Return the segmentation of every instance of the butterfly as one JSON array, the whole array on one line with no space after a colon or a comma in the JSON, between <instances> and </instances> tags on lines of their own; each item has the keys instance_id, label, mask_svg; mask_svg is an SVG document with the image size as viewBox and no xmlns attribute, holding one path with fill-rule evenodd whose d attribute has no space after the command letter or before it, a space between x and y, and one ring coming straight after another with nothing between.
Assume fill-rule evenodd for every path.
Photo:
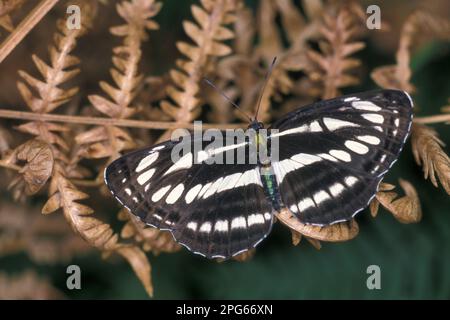
<instances>
[{"instance_id":1,"label":"butterfly","mask_svg":"<svg viewBox=\"0 0 450 320\"><path fill-rule=\"evenodd\" d=\"M205 150L189 151L176 161L172 161L172 151L183 142L179 140L172 140L126 154L111 163L105 170L105 182L115 198L133 214L148 225L171 232L175 240L191 251L209 258L229 258L256 246L271 232L275 213L282 209L288 209L301 223L322 226L326 226L350 220L359 212L368 206L375 195L384 176L397 159L410 132L413 114L413 102L406 92L394 90L380 90L343 96L310 104L287 114L271 125L265 139L259 139L264 126L254 118L248 127L257 133L256 142L233 143L225 148L210 149L206 156L226 150L244 151L245 160L249 160L250 148L255 145L266 148L277 139L278 158L257 159L256 163L249 161L231 164L205 163ZM206 148L209 142L192 136L191 142L193 149L196 143Z\"/></svg>"}]
</instances>

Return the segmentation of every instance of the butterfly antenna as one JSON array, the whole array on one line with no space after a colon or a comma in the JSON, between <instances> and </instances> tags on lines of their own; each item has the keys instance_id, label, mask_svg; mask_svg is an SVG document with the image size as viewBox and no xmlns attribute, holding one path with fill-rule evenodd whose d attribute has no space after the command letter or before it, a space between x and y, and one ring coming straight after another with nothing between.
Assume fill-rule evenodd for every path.
<instances>
[{"instance_id":1,"label":"butterfly antenna","mask_svg":"<svg viewBox=\"0 0 450 320\"><path fill-rule=\"evenodd\" d=\"M265 76L263 86L260 92L260 94L258 100L257 107L254 118L254 121L257 121L257 117L259 112L260 106L262 100L266 85L267 85L269 79L277 59L277 57L275 56Z\"/></svg>"},{"instance_id":2,"label":"butterfly antenna","mask_svg":"<svg viewBox=\"0 0 450 320\"><path fill-rule=\"evenodd\" d=\"M252 118L243 111L234 101L230 98L220 89L212 82L208 79L207 78L203 78L204 81L213 88L223 97L237 109L242 114L251 122L252 122Z\"/></svg>"}]
</instances>

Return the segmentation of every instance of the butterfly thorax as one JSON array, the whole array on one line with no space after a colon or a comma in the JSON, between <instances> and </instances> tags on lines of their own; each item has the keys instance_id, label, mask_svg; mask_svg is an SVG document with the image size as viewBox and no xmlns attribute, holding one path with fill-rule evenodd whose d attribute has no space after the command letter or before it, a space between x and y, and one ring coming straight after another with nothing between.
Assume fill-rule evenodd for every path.
<instances>
[{"instance_id":1,"label":"butterfly thorax","mask_svg":"<svg viewBox=\"0 0 450 320\"><path fill-rule=\"evenodd\" d=\"M255 143L258 155L258 162L261 179L267 199L271 202L274 209L279 210L283 206L282 203L277 182L274 173L271 160L270 149L268 146L267 132L264 132L264 124L255 120L250 124L248 128L255 131L254 139L253 143Z\"/></svg>"}]
</instances>

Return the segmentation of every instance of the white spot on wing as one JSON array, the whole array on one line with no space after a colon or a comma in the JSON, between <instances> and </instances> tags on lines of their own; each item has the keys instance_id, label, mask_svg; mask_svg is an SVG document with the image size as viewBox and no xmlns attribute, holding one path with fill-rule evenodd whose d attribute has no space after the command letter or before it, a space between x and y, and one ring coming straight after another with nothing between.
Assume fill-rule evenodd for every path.
<instances>
[{"instance_id":1,"label":"white spot on wing","mask_svg":"<svg viewBox=\"0 0 450 320\"><path fill-rule=\"evenodd\" d=\"M369 144L376 145L378 145L381 141L378 137L369 135L366 135L362 136L357 136L357 140L358 139L361 141L365 142Z\"/></svg>"},{"instance_id":2,"label":"white spot on wing","mask_svg":"<svg viewBox=\"0 0 450 320\"><path fill-rule=\"evenodd\" d=\"M349 187L350 185L350 187L354 185L358 180L356 177L352 176L349 176L345 178L345 182Z\"/></svg>"},{"instance_id":3,"label":"white spot on wing","mask_svg":"<svg viewBox=\"0 0 450 320\"><path fill-rule=\"evenodd\" d=\"M345 187L340 183L334 183L329 189L331 194L335 197L339 196L345 189Z\"/></svg>"},{"instance_id":4,"label":"white spot on wing","mask_svg":"<svg viewBox=\"0 0 450 320\"><path fill-rule=\"evenodd\" d=\"M348 139L345 143L345 145L346 147L354 152L362 155L363 154L367 154L365 153L369 152L369 148L365 145L355 141L349 140Z\"/></svg>"},{"instance_id":5,"label":"white spot on wing","mask_svg":"<svg viewBox=\"0 0 450 320\"><path fill-rule=\"evenodd\" d=\"M316 121L314 121L308 124L305 124L301 126L293 128L272 134L271 137L276 137L293 134L309 132L322 132L323 130L319 123Z\"/></svg>"},{"instance_id":6,"label":"white spot on wing","mask_svg":"<svg viewBox=\"0 0 450 320\"><path fill-rule=\"evenodd\" d=\"M326 191L321 190L313 195L314 201L317 203L315 204L320 204L322 202L326 201L330 199L330 197Z\"/></svg>"},{"instance_id":7,"label":"white spot on wing","mask_svg":"<svg viewBox=\"0 0 450 320\"><path fill-rule=\"evenodd\" d=\"M131 189L129 188L125 188L124 190L127 195L130 196L131 194Z\"/></svg>"},{"instance_id":8,"label":"white spot on wing","mask_svg":"<svg viewBox=\"0 0 450 320\"><path fill-rule=\"evenodd\" d=\"M366 113L368 114L362 114L361 116L365 119L373 123L382 124L384 121L384 117L382 115L378 114L370 113Z\"/></svg>"},{"instance_id":9,"label":"white spot on wing","mask_svg":"<svg viewBox=\"0 0 450 320\"><path fill-rule=\"evenodd\" d=\"M167 170L164 174L164 176L170 173L178 170L191 168L193 163L193 154L190 152L189 152L182 157Z\"/></svg>"},{"instance_id":10,"label":"white spot on wing","mask_svg":"<svg viewBox=\"0 0 450 320\"><path fill-rule=\"evenodd\" d=\"M223 232L227 232L228 230L228 220L220 220L216 222L214 228L215 231Z\"/></svg>"},{"instance_id":11,"label":"white spot on wing","mask_svg":"<svg viewBox=\"0 0 450 320\"><path fill-rule=\"evenodd\" d=\"M171 185L169 185L160 189L156 192L153 195L151 199L154 202L156 202L160 200L167 192L171 187Z\"/></svg>"},{"instance_id":12,"label":"white spot on wing","mask_svg":"<svg viewBox=\"0 0 450 320\"><path fill-rule=\"evenodd\" d=\"M378 111L382 110L382 108L369 101L356 101L352 103L352 105L355 109L369 111Z\"/></svg>"},{"instance_id":13,"label":"white spot on wing","mask_svg":"<svg viewBox=\"0 0 450 320\"><path fill-rule=\"evenodd\" d=\"M197 229L197 222L192 221L190 222L185 226L189 229L195 232Z\"/></svg>"},{"instance_id":14,"label":"white spot on wing","mask_svg":"<svg viewBox=\"0 0 450 320\"><path fill-rule=\"evenodd\" d=\"M190 204L195 198L198 194L202 188L202 185L200 184L198 184L192 188L186 193L185 200L187 204Z\"/></svg>"},{"instance_id":15,"label":"white spot on wing","mask_svg":"<svg viewBox=\"0 0 450 320\"><path fill-rule=\"evenodd\" d=\"M325 117L324 116L323 120L325 124L329 131L334 131L342 128L351 127L359 127L359 124L347 121L331 118Z\"/></svg>"},{"instance_id":16,"label":"white spot on wing","mask_svg":"<svg viewBox=\"0 0 450 320\"><path fill-rule=\"evenodd\" d=\"M337 150L333 149L334 150L330 150L329 153L330 155L340 160L345 162L349 162L351 161L351 157L349 153L341 150Z\"/></svg>"},{"instance_id":17,"label":"white spot on wing","mask_svg":"<svg viewBox=\"0 0 450 320\"><path fill-rule=\"evenodd\" d=\"M322 160L322 158L316 155L313 155L304 153L300 153L291 157L292 160L299 162L304 165L308 165L313 163L318 162Z\"/></svg>"},{"instance_id":18,"label":"white spot on wing","mask_svg":"<svg viewBox=\"0 0 450 320\"><path fill-rule=\"evenodd\" d=\"M319 154L317 155L324 159L334 162L338 162L338 160L337 159L333 157L328 154L327 154L321 153L323 154Z\"/></svg>"},{"instance_id":19,"label":"white spot on wing","mask_svg":"<svg viewBox=\"0 0 450 320\"><path fill-rule=\"evenodd\" d=\"M247 227L246 220L244 216L240 216L233 219L231 223L231 229L240 228L242 229Z\"/></svg>"},{"instance_id":20,"label":"white spot on wing","mask_svg":"<svg viewBox=\"0 0 450 320\"><path fill-rule=\"evenodd\" d=\"M217 192L217 190L220 186L223 181L223 177L222 177L218 179L217 179L212 185L206 192L203 197L205 199L209 197L215 193Z\"/></svg>"},{"instance_id":21,"label":"white spot on wing","mask_svg":"<svg viewBox=\"0 0 450 320\"><path fill-rule=\"evenodd\" d=\"M263 214L250 214L247 219L247 223L249 227L255 224L264 224L265 222L265 220Z\"/></svg>"},{"instance_id":22,"label":"white spot on wing","mask_svg":"<svg viewBox=\"0 0 450 320\"><path fill-rule=\"evenodd\" d=\"M153 168L142 173L138 176L137 181L140 185L143 185L152 177L156 170L157 169Z\"/></svg>"},{"instance_id":23,"label":"white spot on wing","mask_svg":"<svg viewBox=\"0 0 450 320\"><path fill-rule=\"evenodd\" d=\"M345 102L347 102L361 100L357 97L349 97L342 100Z\"/></svg>"},{"instance_id":24,"label":"white spot on wing","mask_svg":"<svg viewBox=\"0 0 450 320\"><path fill-rule=\"evenodd\" d=\"M221 192L224 191L229 190L235 187L236 183L238 182L240 177L241 177L242 173L237 173L229 175L225 177L224 177L222 185L217 189L217 192Z\"/></svg>"},{"instance_id":25,"label":"white spot on wing","mask_svg":"<svg viewBox=\"0 0 450 320\"><path fill-rule=\"evenodd\" d=\"M212 227L210 222L204 222L201 226L199 230L200 232L209 233L211 232Z\"/></svg>"},{"instance_id":26,"label":"white spot on wing","mask_svg":"<svg viewBox=\"0 0 450 320\"><path fill-rule=\"evenodd\" d=\"M209 183L208 183L205 185L203 187L200 191L198 195L198 198L201 198L203 195L212 184L210 181Z\"/></svg>"},{"instance_id":27,"label":"white spot on wing","mask_svg":"<svg viewBox=\"0 0 450 320\"><path fill-rule=\"evenodd\" d=\"M166 199L166 203L169 204L174 204L181 196L184 190L184 184L182 183L180 183L170 192Z\"/></svg>"},{"instance_id":28,"label":"white spot on wing","mask_svg":"<svg viewBox=\"0 0 450 320\"><path fill-rule=\"evenodd\" d=\"M301 212L309 208L314 207L315 207L315 204L311 198L304 198L298 203L298 207L300 211Z\"/></svg>"},{"instance_id":29,"label":"white spot on wing","mask_svg":"<svg viewBox=\"0 0 450 320\"><path fill-rule=\"evenodd\" d=\"M145 169L151 165L152 163L156 161L159 155L158 151L154 153L152 153L141 160L135 170L137 172L139 172Z\"/></svg>"}]
</instances>

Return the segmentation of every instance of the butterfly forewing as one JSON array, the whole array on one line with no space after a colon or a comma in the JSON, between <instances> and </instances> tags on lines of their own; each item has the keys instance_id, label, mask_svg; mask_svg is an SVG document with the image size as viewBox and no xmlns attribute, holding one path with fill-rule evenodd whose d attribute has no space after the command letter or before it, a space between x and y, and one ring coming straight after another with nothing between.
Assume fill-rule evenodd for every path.
<instances>
[{"instance_id":1,"label":"butterfly forewing","mask_svg":"<svg viewBox=\"0 0 450 320\"><path fill-rule=\"evenodd\" d=\"M134 214L147 224L165 230L170 230L177 241L196 253L212 258L227 258L257 245L270 231L272 224L272 209L265 196L257 164L250 164L247 158L242 165L237 163L238 148L245 148L244 154L249 155L248 144L241 144L236 149L234 160L232 164L206 164L205 153L198 154L192 151L185 154L176 161L172 161L172 151L178 142L167 142L162 144L128 154L114 161L105 171L105 181L115 197ZM194 144L200 142L204 150L209 142L192 140L191 150L195 150Z\"/></svg>"},{"instance_id":2,"label":"butterfly forewing","mask_svg":"<svg viewBox=\"0 0 450 320\"><path fill-rule=\"evenodd\" d=\"M336 98L320 102L302 108L289 114L273 124L272 128L279 131L272 134L272 143L278 139L279 151L279 160L272 162L283 204L289 209L304 223L320 225L326 225L351 219L357 212L366 207L375 194L379 183L386 172L396 160L409 133L412 117L412 101L405 92L393 90L383 90Z\"/></svg>"}]
</instances>

